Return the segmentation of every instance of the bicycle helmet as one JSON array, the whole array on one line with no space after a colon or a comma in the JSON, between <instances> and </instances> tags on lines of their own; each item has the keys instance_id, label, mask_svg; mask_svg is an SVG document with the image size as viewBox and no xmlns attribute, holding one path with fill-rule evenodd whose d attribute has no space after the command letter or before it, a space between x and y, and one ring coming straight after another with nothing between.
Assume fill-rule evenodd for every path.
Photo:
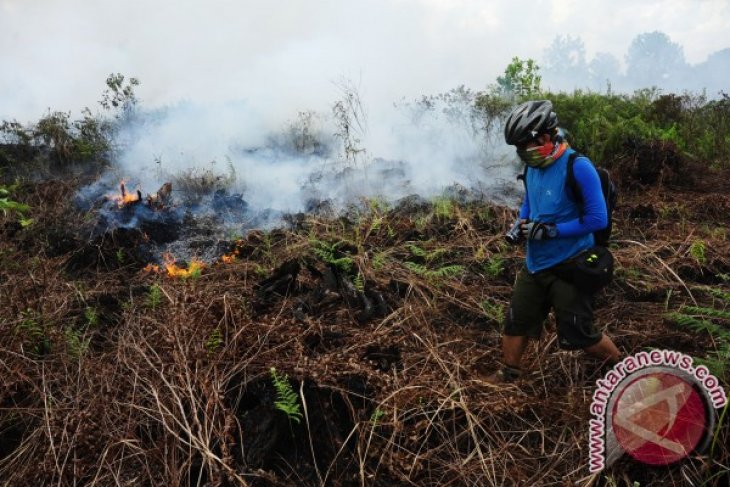
<instances>
[{"instance_id":1,"label":"bicycle helmet","mask_svg":"<svg viewBox=\"0 0 730 487\"><path fill-rule=\"evenodd\" d=\"M539 135L550 132L557 127L558 123L557 115L553 110L553 106L550 100L536 100L523 103L518 106L511 112L506 121L504 129L505 142L510 145L519 145L527 143L534 139Z\"/></svg>"}]
</instances>

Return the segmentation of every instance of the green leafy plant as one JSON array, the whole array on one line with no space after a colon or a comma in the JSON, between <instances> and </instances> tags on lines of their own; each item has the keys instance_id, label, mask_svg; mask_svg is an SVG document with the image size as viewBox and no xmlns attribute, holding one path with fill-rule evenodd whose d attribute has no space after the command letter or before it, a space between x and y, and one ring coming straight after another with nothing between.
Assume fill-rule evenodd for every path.
<instances>
[{"instance_id":1,"label":"green leafy plant","mask_svg":"<svg viewBox=\"0 0 730 487\"><path fill-rule=\"evenodd\" d=\"M497 78L497 84L496 91L503 96L523 98L531 97L540 93L541 76L538 74L540 68L533 59L529 59L523 60L518 57L513 57L512 61L506 68L503 75Z\"/></svg>"},{"instance_id":2,"label":"green leafy plant","mask_svg":"<svg viewBox=\"0 0 730 487\"><path fill-rule=\"evenodd\" d=\"M445 220L451 219L453 217L455 208L454 203L450 198L445 197L441 197L435 199L432 204L434 217L438 219Z\"/></svg>"},{"instance_id":3,"label":"green leafy plant","mask_svg":"<svg viewBox=\"0 0 730 487\"><path fill-rule=\"evenodd\" d=\"M402 263L409 270L430 280L436 280L454 277L460 275L464 272L464 266L460 265L447 265L435 269L431 269L424 265L408 261Z\"/></svg>"},{"instance_id":4,"label":"green leafy plant","mask_svg":"<svg viewBox=\"0 0 730 487\"><path fill-rule=\"evenodd\" d=\"M375 407L377 408L372 412L370 419L370 420L373 424L373 426L377 425L380 420L386 415L385 411L379 407Z\"/></svg>"},{"instance_id":5,"label":"green leafy plant","mask_svg":"<svg viewBox=\"0 0 730 487\"><path fill-rule=\"evenodd\" d=\"M150 286L147 296L147 304L150 308L154 310L160 305L162 296L162 291L160 286L156 282Z\"/></svg>"},{"instance_id":6,"label":"green leafy plant","mask_svg":"<svg viewBox=\"0 0 730 487\"><path fill-rule=\"evenodd\" d=\"M67 350L70 356L75 359L79 359L85 355L88 350L91 338L92 337L84 337L84 333L80 330L70 327L65 329L64 333Z\"/></svg>"},{"instance_id":7,"label":"green leafy plant","mask_svg":"<svg viewBox=\"0 0 730 487\"><path fill-rule=\"evenodd\" d=\"M99 323L99 316L95 308L87 307L84 311L84 316L86 323L87 327L96 327Z\"/></svg>"},{"instance_id":8,"label":"green leafy plant","mask_svg":"<svg viewBox=\"0 0 730 487\"><path fill-rule=\"evenodd\" d=\"M358 292L363 293L365 290L364 275L363 277L362 273L358 273L356 277L354 278L353 283L353 284L355 288Z\"/></svg>"},{"instance_id":9,"label":"green leafy plant","mask_svg":"<svg viewBox=\"0 0 730 487\"><path fill-rule=\"evenodd\" d=\"M352 270L354 263L353 259L347 256L339 257L339 248L345 243L341 241L332 244L327 242L315 239L311 239L309 243L315 256L316 256L325 263L332 265L342 271L348 273Z\"/></svg>"},{"instance_id":10,"label":"green leafy plant","mask_svg":"<svg viewBox=\"0 0 730 487\"><path fill-rule=\"evenodd\" d=\"M413 256L421 258L427 262L432 262L440 260L444 255L448 253L448 249L444 248L437 248L433 250L428 251L414 244L408 244L406 246Z\"/></svg>"},{"instance_id":11,"label":"green leafy plant","mask_svg":"<svg viewBox=\"0 0 730 487\"><path fill-rule=\"evenodd\" d=\"M373 269L377 271L383 268L387 261L387 256L385 252L377 252L379 253L375 253L372 259L372 263Z\"/></svg>"},{"instance_id":12,"label":"green leafy plant","mask_svg":"<svg viewBox=\"0 0 730 487\"><path fill-rule=\"evenodd\" d=\"M50 349L50 344L44 327L35 312L29 308L21 313L21 320L14 328L14 333L22 336L24 343L30 346L33 353L41 354Z\"/></svg>"},{"instance_id":13,"label":"green leafy plant","mask_svg":"<svg viewBox=\"0 0 730 487\"><path fill-rule=\"evenodd\" d=\"M504 258L500 257L493 257L482 265L482 269L488 277L493 278L499 277L504 271L505 267L505 262Z\"/></svg>"},{"instance_id":14,"label":"green leafy plant","mask_svg":"<svg viewBox=\"0 0 730 487\"><path fill-rule=\"evenodd\" d=\"M106 82L107 88L103 93L99 104L106 110L118 109L123 114L130 112L136 104L137 100L134 90L140 83L138 79L134 78L128 78L125 84L125 76L120 73L111 73L107 78Z\"/></svg>"},{"instance_id":15,"label":"green leafy plant","mask_svg":"<svg viewBox=\"0 0 730 487\"><path fill-rule=\"evenodd\" d=\"M290 420L299 423L302 417L301 409L298 400L298 396L294 391L290 383L286 374L282 375L278 373L274 367L271 367L270 373L274 387L276 391L276 399L274 403L275 408L285 413Z\"/></svg>"},{"instance_id":16,"label":"green leafy plant","mask_svg":"<svg viewBox=\"0 0 730 487\"><path fill-rule=\"evenodd\" d=\"M691 256L698 264L703 265L707 262L706 251L706 243L702 240L694 240L690 246L689 251Z\"/></svg>"},{"instance_id":17,"label":"green leafy plant","mask_svg":"<svg viewBox=\"0 0 730 487\"><path fill-rule=\"evenodd\" d=\"M7 187L7 186L0 185L0 209L5 217L9 214L16 213L21 215L30 210L28 205L14 201L10 199L11 193L16 190L16 186Z\"/></svg>"},{"instance_id":18,"label":"green leafy plant","mask_svg":"<svg viewBox=\"0 0 730 487\"><path fill-rule=\"evenodd\" d=\"M710 334L716 346L715 350L709 352L705 357L697 359L698 363L706 365L717 377L727 377L730 373L730 311L728 307L730 303L730 294L720 290L712 289L707 289L708 293L713 295L716 299L714 306L683 306L679 311L667 313L665 317L679 326L689 328L697 332Z\"/></svg>"},{"instance_id":19,"label":"green leafy plant","mask_svg":"<svg viewBox=\"0 0 730 487\"><path fill-rule=\"evenodd\" d=\"M206 350L210 356L217 351L221 347L223 343L223 337L220 326L218 326L213 330L207 338L205 344Z\"/></svg>"},{"instance_id":20,"label":"green leafy plant","mask_svg":"<svg viewBox=\"0 0 730 487\"><path fill-rule=\"evenodd\" d=\"M501 323L504 321L505 315L504 305L488 299L482 302L481 305L482 309L489 320L499 323Z\"/></svg>"}]
</instances>

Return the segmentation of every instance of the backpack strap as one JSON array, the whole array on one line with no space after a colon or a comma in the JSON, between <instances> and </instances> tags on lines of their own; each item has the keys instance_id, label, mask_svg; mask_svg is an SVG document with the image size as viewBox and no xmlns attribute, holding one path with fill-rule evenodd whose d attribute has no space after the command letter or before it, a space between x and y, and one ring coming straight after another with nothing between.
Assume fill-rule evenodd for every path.
<instances>
[{"instance_id":1,"label":"backpack strap","mask_svg":"<svg viewBox=\"0 0 730 487\"><path fill-rule=\"evenodd\" d=\"M584 205L584 200L582 192L576 180L574 172L574 166L575 160L579 157L585 157L580 152L575 151L570 154L567 164L566 179L566 187L570 189L575 200L579 207L579 221L583 223L584 214L583 203Z\"/></svg>"},{"instance_id":2,"label":"backpack strap","mask_svg":"<svg viewBox=\"0 0 730 487\"><path fill-rule=\"evenodd\" d=\"M583 203L583 196L575 178L574 171L574 166L575 160L579 157L586 157L581 154L575 151L570 154L567 164L566 181L566 186L571 190L576 201L581 207Z\"/></svg>"},{"instance_id":3,"label":"backpack strap","mask_svg":"<svg viewBox=\"0 0 730 487\"><path fill-rule=\"evenodd\" d=\"M525 165L521 174L520 173L517 177L516 176L517 180L522 180L525 191L527 191L527 181L526 183L528 167L529 166Z\"/></svg>"}]
</instances>

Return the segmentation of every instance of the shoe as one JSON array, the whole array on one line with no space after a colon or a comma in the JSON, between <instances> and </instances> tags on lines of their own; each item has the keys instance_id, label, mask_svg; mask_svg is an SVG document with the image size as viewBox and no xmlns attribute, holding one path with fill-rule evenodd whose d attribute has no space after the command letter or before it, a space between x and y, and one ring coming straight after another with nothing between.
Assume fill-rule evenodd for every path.
<instances>
[{"instance_id":1,"label":"shoe","mask_svg":"<svg viewBox=\"0 0 730 487\"><path fill-rule=\"evenodd\" d=\"M505 366L493 373L484 378L484 382L488 382L491 384L510 384L515 381L522 377L522 370L506 365Z\"/></svg>"},{"instance_id":2,"label":"shoe","mask_svg":"<svg viewBox=\"0 0 730 487\"><path fill-rule=\"evenodd\" d=\"M512 367L506 366L490 374L483 370L484 363L477 363L475 367L476 374L481 377L483 381L495 385L512 383L519 379L522 375L522 370Z\"/></svg>"}]
</instances>

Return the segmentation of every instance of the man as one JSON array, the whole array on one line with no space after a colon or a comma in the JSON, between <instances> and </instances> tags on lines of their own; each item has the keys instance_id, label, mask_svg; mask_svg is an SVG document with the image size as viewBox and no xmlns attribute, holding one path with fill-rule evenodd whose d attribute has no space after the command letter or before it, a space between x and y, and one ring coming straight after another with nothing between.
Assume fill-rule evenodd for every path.
<instances>
[{"instance_id":1,"label":"man","mask_svg":"<svg viewBox=\"0 0 730 487\"><path fill-rule=\"evenodd\" d=\"M514 230L512 242L526 240L526 266L517 275L509 310L505 320L502 344L504 367L488 378L492 382L510 382L521 376L520 361L530 338L538 339L541 335L544 321L551 307L555 310L559 347L570 350L580 349L612 365L620 360L620 353L610 338L600 332L593 323L593 296L574 285L565 275L571 259L594 245L593 232L605 228L608 224L606 207L598 174L590 161L584 157L576 157L573 168L576 182L584 200L580 205L565 184L569 155L573 151L562 137L558 127L558 119L549 100L539 100L524 103L515 108L507 118L504 131L506 144L516 146L518 156L527 166L525 177L526 192Z\"/></svg>"}]
</instances>

